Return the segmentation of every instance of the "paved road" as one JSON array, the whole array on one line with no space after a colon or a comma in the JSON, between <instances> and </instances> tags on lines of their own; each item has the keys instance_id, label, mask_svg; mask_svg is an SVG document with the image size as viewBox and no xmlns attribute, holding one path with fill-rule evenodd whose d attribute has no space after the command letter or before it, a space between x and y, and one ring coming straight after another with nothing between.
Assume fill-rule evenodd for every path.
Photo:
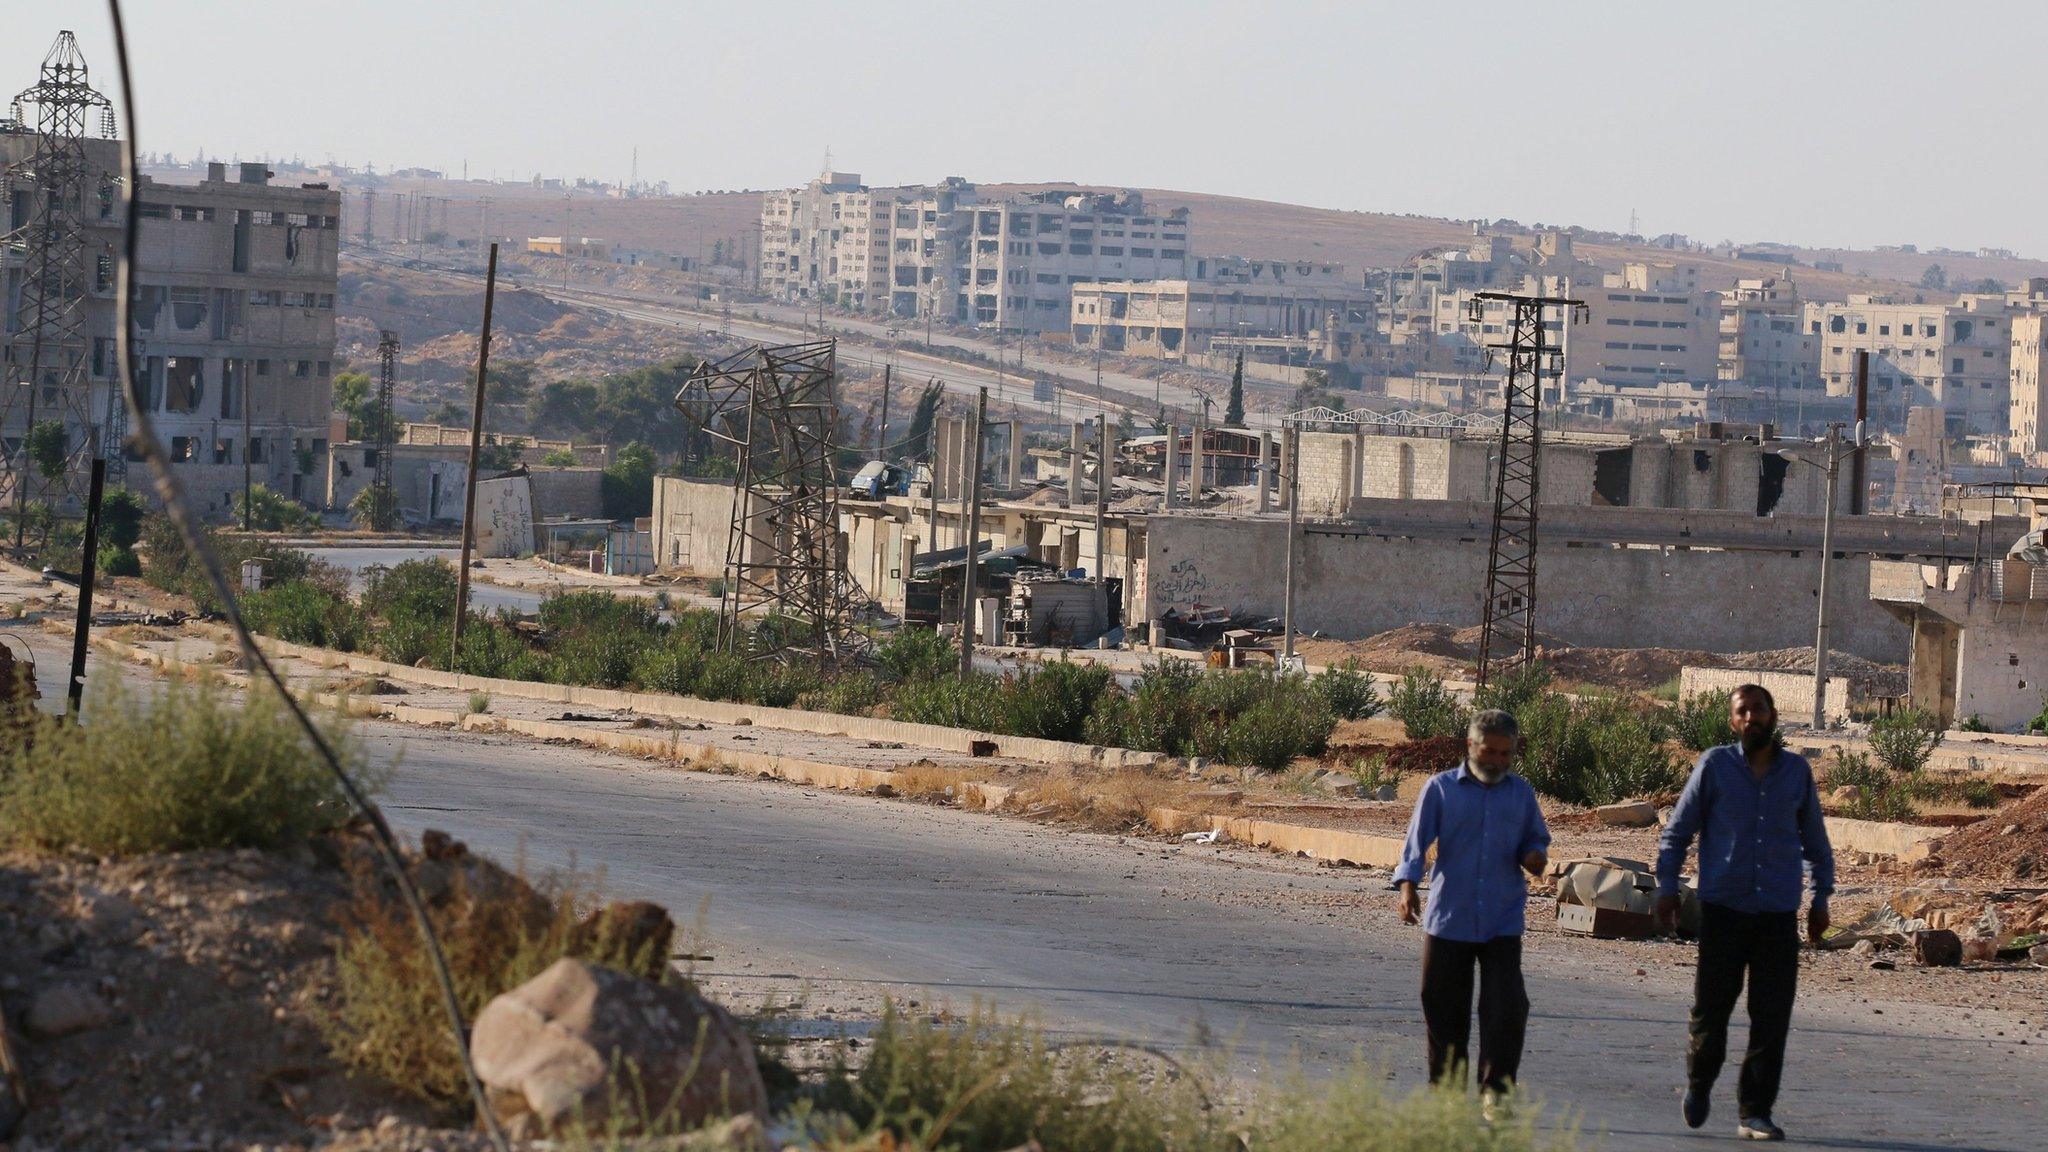
<instances>
[{"instance_id":1,"label":"paved road","mask_svg":"<svg viewBox=\"0 0 2048 1152\"><path fill-rule=\"evenodd\" d=\"M725 995L826 990L1034 1011L1051 1028L1191 1046L1204 1036L1231 1044L1239 1067L1258 1069L1293 1058L1320 1069L1355 1052L1392 1065L1397 1083L1415 1083L1421 1044L1415 999L1419 938L1385 911L1384 874L1318 870L1292 860L1056 831L1024 823L736 778L683 773L585 751L371 724L363 731L375 753L403 753L387 806L403 829L444 828L499 857L604 868L608 893L663 901L685 920L701 907L712 960L702 972ZM2039 1149L2047 1055L2040 1020L1866 999L1840 980L1860 964L1840 955L1810 965L1779 1118L1806 1145L1827 1149ZM1675 1086L1691 972L1689 951L1674 945L1620 948L1534 933L1528 940L1534 1017L1524 1078L1624 1149L1691 1149L1708 1137L1677 1126ZM1731 1071L1708 1135L1732 1138Z\"/></svg>"}]
</instances>

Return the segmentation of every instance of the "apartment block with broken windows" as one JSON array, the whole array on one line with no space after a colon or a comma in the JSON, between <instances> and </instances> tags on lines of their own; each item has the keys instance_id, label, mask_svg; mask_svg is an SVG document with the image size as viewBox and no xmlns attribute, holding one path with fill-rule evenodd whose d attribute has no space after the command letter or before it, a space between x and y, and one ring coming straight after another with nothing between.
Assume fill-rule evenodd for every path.
<instances>
[{"instance_id":1,"label":"apartment block with broken windows","mask_svg":"<svg viewBox=\"0 0 2048 1152\"><path fill-rule=\"evenodd\" d=\"M163 184L143 176L139 189L139 248L134 276L136 336L142 398L186 491L209 515L224 516L243 482L245 455L257 482L315 504L324 490L335 339L340 195L322 185L279 187L262 164L240 164L237 181L227 179L227 166L215 162L200 184ZM83 317L81 344L56 355L77 358L89 399L83 409L52 405L33 416L38 423L62 417L69 444L82 444L107 425L116 396L115 275L122 238L118 140L89 140L85 152L99 189L84 217L77 298L65 304ZM25 322L22 307L27 252L12 249L0 255L0 316L10 356L18 354ZM34 152L32 134L0 132L0 165L14 165ZM0 224L11 233L30 219L31 198L16 194L0 205ZM12 459L31 413L20 405L11 408L3 434Z\"/></svg>"},{"instance_id":2,"label":"apartment block with broken windows","mask_svg":"<svg viewBox=\"0 0 2048 1152\"><path fill-rule=\"evenodd\" d=\"M259 481L294 498L316 503L324 491L335 339L340 193L326 188L272 186L262 164L241 164L239 181L231 182L219 164L197 185L144 184L141 190L141 248L138 256L136 322L141 342L142 395L189 493L209 507L226 509L242 483L245 452Z\"/></svg>"}]
</instances>

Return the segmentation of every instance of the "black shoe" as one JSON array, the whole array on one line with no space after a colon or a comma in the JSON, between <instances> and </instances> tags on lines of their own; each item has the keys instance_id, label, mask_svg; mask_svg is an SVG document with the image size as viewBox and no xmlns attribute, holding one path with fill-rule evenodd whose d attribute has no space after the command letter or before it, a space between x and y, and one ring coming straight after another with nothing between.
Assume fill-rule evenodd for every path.
<instances>
[{"instance_id":1,"label":"black shoe","mask_svg":"<svg viewBox=\"0 0 2048 1152\"><path fill-rule=\"evenodd\" d=\"M1749 1117L1741 1120L1738 1129L1738 1136L1743 1139L1762 1141L1781 1141L1786 1138L1782 1129L1775 1125L1769 1117Z\"/></svg>"},{"instance_id":2,"label":"black shoe","mask_svg":"<svg viewBox=\"0 0 2048 1152\"><path fill-rule=\"evenodd\" d=\"M1697 1129L1703 1126L1709 1116L1710 1108L1710 1092L1705 1089L1688 1087L1682 1105L1683 1118L1688 1128Z\"/></svg>"}]
</instances>

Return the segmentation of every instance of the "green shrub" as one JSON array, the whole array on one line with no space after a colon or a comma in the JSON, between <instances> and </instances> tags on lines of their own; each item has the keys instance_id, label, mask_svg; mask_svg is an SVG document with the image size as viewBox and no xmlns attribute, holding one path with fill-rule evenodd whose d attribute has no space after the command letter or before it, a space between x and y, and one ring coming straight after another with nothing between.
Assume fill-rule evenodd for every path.
<instances>
[{"instance_id":1,"label":"green shrub","mask_svg":"<svg viewBox=\"0 0 2048 1152\"><path fill-rule=\"evenodd\" d=\"M1618 696L1588 695L1574 699L1548 691L1528 703L1517 716L1524 740L1520 771L1538 791L1576 805L1599 805L1674 791L1684 783L1684 772L1664 744L1667 735L1656 712L1632 700Z\"/></svg>"},{"instance_id":2,"label":"green shrub","mask_svg":"<svg viewBox=\"0 0 2048 1152\"><path fill-rule=\"evenodd\" d=\"M260 539L244 537L223 537L202 525L199 533L232 587L239 587L241 567L245 560L262 559L266 584L306 579L336 590L346 591L346 576L301 550ZM147 582L166 591L191 598L199 612L217 614L223 610L200 566L187 552L181 538L167 517L156 513L143 522L142 575Z\"/></svg>"},{"instance_id":3,"label":"green shrub","mask_svg":"<svg viewBox=\"0 0 2048 1152\"><path fill-rule=\"evenodd\" d=\"M873 673L862 670L841 673L799 699L798 707L844 715L861 716L871 715L887 697L887 685Z\"/></svg>"},{"instance_id":4,"label":"green shrub","mask_svg":"<svg viewBox=\"0 0 2048 1152\"><path fill-rule=\"evenodd\" d=\"M1282 770L1299 756L1321 754L1326 747L1328 735L1337 721L1319 694L1294 685L1275 692L1265 703L1248 709L1229 719L1223 727L1221 757L1228 763L1275 771Z\"/></svg>"},{"instance_id":5,"label":"green shrub","mask_svg":"<svg viewBox=\"0 0 2048 1152\"><path fill-rule=\"evenodd\" d=\"M1114 673L1106 669L1061 661L1043 664L1036 669L1026 671L1005 684L1003 694L1003 732L1014 735L1064 741L1084 740L1086 723L1098 700L1107 692L1115 691Z\"/></svg>"},{"instance_id":6,"label":"green shrub","mask_svg":"<svg viewBox=\"0 0 2048 1152\"><path fill-rule=\"evenodd\" d=\"M1419 665L1406 673L1389 694L1386 710L1402 723L1409 739L1418 741L1443 736L1463 737L1469 722L1469 712L1445 685L1442 678Z\"/></svg>"},{"instance_id":7,"label":"green shrub","mask_svg":"<svg viewBox=\"0 0 2048 1152\"><path fill-rule=\"evenodd\" d=\"M1204 674L1188 661L1165 656L1146 667L1128 694L1103 695L1084 729L1084 738L1088 743L1176 755L1189 755L1200 714L1194 694Z\"/></svg>"},{"instance_id":8,"label":"green shrub","mask_svg":"<svg viewBox=\"0 0 2048 1152\"><path fill-rule=\"evenodd\" d=\"M1978 733L1988 733L1992 731L1990 725L1977 713L1973 713L1956 724L1956 729L1963 732Z\"/></svg>"},{"instance_id":9,"label":"green shrub","mask_svg":"<svg viewBox=\"0 0 2048 1152\"><path fill-rule=\"evenodd\" d=\"M409 560L387 569L371 568L360 603L364 613L379 621L374 638L378 656L408 666L426 658L438 667L447 660L451 647L456 600L459 590L458 575L453 566L440 559Z\"/></svg>"},{"instance_id":10,"label":"green shrub","mask_svg":"<svg viewBox=\"0 0 2048 1152\"><path fill-rule=\"evenodd\" d=\"M351 814L340 786L313 757L298 726L279 699L264 689L230 696L217 682L171 680L147 697L131 697L117 677L97 681L79 724L47 714L35 720L26 740L13 739L0 752L0 843L113 855L215 848L272 847L295 842L348 821ZM368 789L378 783L338 718L322 724L343 765Z\"/></svg>"},{"instance_id":11,"label":"green shrub","mask_svg":"<svg viewBox=\"0 0 2048 1152\"><path fill-rule=\"evenodd\" d=\"M251 528L261 531L305 531L319 527L319 516L307 507L259 483L252 486L248 502L251 512L248 519ZM231 505L234 523L239 526L243 521L243 494L238 490L232 494Z\"/></svg>"},{"instance_id":12,"label":"green shrub","mask_svg":"<svg viewBox=\"0 0 2048 1152\"><path fill-rule=\"evenodd\" d=\"M765 673L765 666L741 656L723 653L711 653L702 657L687 693L708 700L741 703L753 703L759 698Z\"/></svg>"},{"instance_id":13,"label":"green shrub","mask_svg":"<svg viewBox=\"0 0 2048 1152\"><path fill-rule=\"evenodd\" d=\"M346 651L357 650L365 630L354 602L307 580L282 581L241 596L239 603L245 620L254 631L289 642Z\"/></svg>"},{"instance_id":14,"label":"green shrub","mask_svg":"<svg viewBox=\"0 0 2048 1152\"><path fill-rule=\"evenodd\" d=\"M1004 690L1001 678L974 672L965 678L955 675L908 682L899 687L894 697L891 714L893 718L910 722L949 726L984 732L1001 732L1005 718Z\"/></svg>"},{"instance_id":15,"label":"green shrub","mask_svg":"<svg viewBox=\"0 0 2048 1152\"><path fill-rule=\"evenodd\" d=\"M489 711L491 703L491 698L489 694L481 691L471 693L468 700L468 711L472 714L483 714Z\"/></svg>"},{"instance_id":16,"label":"green shrub","mask_svg":"<svg viewBox=\"0 0 2048 1152\"><path fill-rule=\"evenodd\" d=\"M1833 753L1833 761L1823 774L1820 783L1823 789L1831 793L1843 788L1855 788L1856 795L1839 803L1844 815L1855 819L1898 821L1910 818L1914 812L1913 783L1864 753L1847 751L1837 747Z\"/></svg>"},{"instance_id":17,"label":"green shrub","mask_svg":"<svg viewBox=\"0 0 2048 1152\"><path fill-rule=\"evenodd\" d=\"M1327 669L1313 679L1312 686L1330 712L1339 720L1364 720L1377 715L1384 706L1372 677L1361 669L1356 660L1347 660Z\"/></svg>"},{"instance_id":18,"label":"green shrub","mask_svg":"<svg viewBox=\"0 0 2048 1152\"><path fill-rule=\"evenodd\" d=\"M498 616L470 620L465 628L453 670L470 675L525 680L546 680L547 660L513 625L510 610L502 610Z\"/></svg>"},{"instance_id":19,"label":"green shrub","mask_svg":"<svg viewBox=\"0 0 2048 1152\"><path fill-rule=\"evenodd\" d=\"M691 692L710 650L695 643L693 638L683 637L673 632L662 641L643 647L636 657L632 671L632 682L641 690L686 695Z\"/></svg>"},{"instance_id":20,"label":"green shrub","mask_svg":"<svg viewBox=\"0 0 2048 1152\"><path fill-rule=\"evenodd\" d=\"M1872 722L1868 739L1872 754L1890 770L1901 775L1915 775L1925 768L1935 748L1943 738L1942 726L1933 712L1918 708L1901 708Z\"/></svg>"},{"instance_id":21,"label":"green shrub","mask_svg":"<svg viewBox=\"0 0 2048 1152\"><path fill-rule=\"evenodd\" d=\"M98 550L96 556L96 568L99 575L107 577L133 577L142 575L140 559L132 549L112 544L104 544Z\"/></svg>"},{"instance_id":22,"label":"green shrub","mask_svg":"<svg viewBox=\"0 0 2048 1152\"><path fill-rule=\"evenodd\" d=\"M140 540L142 528L148 512L146 503L138 493L126 488L112 488L103 492L98 540L102 546L111 546L131 551Z\"/></svg>"},{"instance_id":23,"label":"green shrub","mask_svg":"<svg viewBox=\"0 0 2048 1152\"><path fill-rule=\"evenodd\" d=\"M935 630L905 625L875 647L874 657L880 668L891 678L906 682L935 679L957 673L960 665L959 647L951 640L938 634Z\"/></svg>"},{"instance_id":24,"label":"green shrub","mask_svg":"<svg viewBox=\"0 0 2048 1152\"><path fill-rule=\"evenodd\" d=\"M1496 677L1474 693L1473 711L1496 709L1516 714L1550 690L1551 678L1548 668L1538 661L1518 666Z\"/></svg>"},{"instance_id":25,"label":"green shrub","mask_svg":"<svg viewBox=\"0 0 2048 1152\"><path fill-rule=\"evenodd\" d=\"M1682 697L1671 711L1671 723L1676 737L1687 747L1696 752L1735 742L1736 736L1730 719L1731 693L1725 690L1714 690Z\"/></svg>"},{"instance_id":26,"label":"green shrub","mask_svg":"<svg viewBox=\"0 0 2048 1152\"><path fill-rule=\"evenodd\" d=\"M805 663L788 662L768 665L764 674L757 679L756 694L752 702L770 707L787 708L796 706L799 700L819 690L825 684L825 677L815 666Z\"/></svg>"}]
</instances>

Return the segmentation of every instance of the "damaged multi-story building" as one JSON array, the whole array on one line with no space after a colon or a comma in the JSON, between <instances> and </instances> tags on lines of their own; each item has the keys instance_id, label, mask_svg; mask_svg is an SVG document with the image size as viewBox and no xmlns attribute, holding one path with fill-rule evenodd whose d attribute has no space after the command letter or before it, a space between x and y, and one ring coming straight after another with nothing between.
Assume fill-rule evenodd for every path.
<instances>
[{"instance_id":1,"label":"damaged multi-story building","mask_svg":"<svg viewBox=\"0 0 2048 1152\"><path fill-rule=\"evenodd\" d=\"M205 509L222 514L243 484L246 461L254 480L295 498L315 502L323 491L334 357L340 194L324 185L279 186L263 164L240 164L232 181L226 164L213 163L197 184L137 183L139 247L133 274L139 394L185 491ZM53 135L43 123L0 121L0 162L7 176L0 207L0 318L9 384L38 375L41 406L10 402L3 417L10 479L28 473L20 450L28 427L61 420L72 468L126 428L116 394L116 274L125 225L118 140L111 131L55 141L78 160L58 201L69 205L55 225L38 200L37 157L51 154ZM67 32L43 68L85 85L85 68ZM40 255L38 232L59 236L62 268ZM63 489L31 481L30 493L62 502ZM52 268L38 290L32 268Z\"/></svg>"},{"instance_id":2,"label":"damaged multi-story building","mask_svg":"<svg viewBox=\"0 0 2048 1152\"><path fill-rule=\"evenodd\" d=\"M1206 353L1244 351L1250 359L1279 364L1350 363L1361 361L1376 332L1376 295L1346 280L1343 265L1323 262L1256 260L1239 257L1197 257L1193 276L1185 279L1129 280L1078 283L1072 287L1071 335L1075 346L1163 359L1184 359Z\"/></svg>"},{"instance_id":3,"label":"damaged multi-story building","mask_svg":"<svg viewBox=\"0 0 2048 1152\"><path fill-rule=\"evenodd\" d=\"M760 262L762 290L788 301L827 301L855 309L904 317L932 317L1005 332L1039 333L1067 328L1072 286L1089 281L1185 279L1190 266L1186 209L1151 213L1136 192L1101 193L1055 190L985 200L974 185L955 176L935 186L869 188L856 173L826 171L803 188L768 192L762 201Z\"/></svg>"}]
</instances>

